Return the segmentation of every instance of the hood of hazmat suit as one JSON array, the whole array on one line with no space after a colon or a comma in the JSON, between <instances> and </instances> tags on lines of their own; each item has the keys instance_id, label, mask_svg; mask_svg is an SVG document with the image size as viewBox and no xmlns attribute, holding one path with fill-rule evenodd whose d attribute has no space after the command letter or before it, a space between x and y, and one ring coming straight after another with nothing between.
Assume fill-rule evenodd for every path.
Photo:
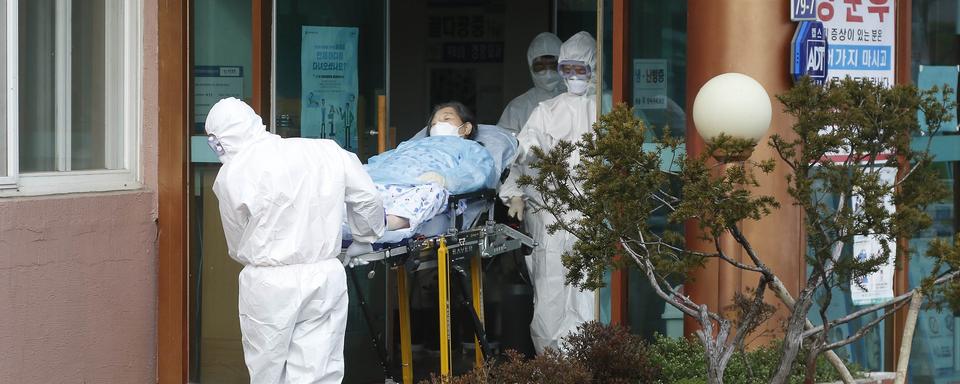
<instances>
[{"instance_id":1,"label":"hood of hazmat suit","mask_svg":"<svg viewBox=\"0 0 960 384\"><path fill-rule=\"evenodd\" d=\"M341 382L343 374L343 345L347 308L346 280L342 263L337 259L341 244L341 223L345 213L354 238L369 242L376 240L385 230L382 203L375 187L356 156L342 149L333 140L283 139L266 131L261 119L248 105L234 98L220 100L211 108L205 124L206 131L223 147L222 165L213 187L218 200L229 256L245 266L239 277L239 311L245 359L253 383L297 382Z\"/></svg>"},{"instance_id":2,"label":"hood of hazmat suit","mask_svg":"<svg viewBox=\"0 0 960 384\"><path fill-rule=\"evenodd\" d=\"M562 42L555 34L544 32L537 35L531 42L527 52L528 69L535 86L512 100L505 109L497 125L515 134L519 133L534 108L541 102L557 96L566 90L557 71L553 70L537 73L533 71L532 66L535 58L542 56L559 56Z\"/></svg>"},{"instance_id":3,"label":"hood of hazmat suit","mask_svg":"<svg viewBox=\"0 0 960 384\"><path fill-rule=\"evenodd\" d=\"M561 338L576 330L581 323L595 319L595 293L591 291L581 291L576 287L565 284L566 268L562 265L561 256L572 249L577 238L562 229L550 234L547 228L557 220L548 211L535 209L543 203L540 195L531 187L519 188L517 180L521 174L534 174L529 166L535 159L531 148L539 147L546 151L551 150L562 140L576 143L588 131L597 120L597 111L595 87L591 87L586 94L578 95L568 92L541 103L534 110L517 138L520 144L518 158L509 176L501 188L500 197L507 203L513 196L522 196L528 207L524 212L524 223L527 230L539 244L527 258L527 265L534 284L534 315L531 324L531 334L535 348L541 354L547 347L558 348ZM595 64L596 42L587 32L579 32L564 43L561 49L560 60L572 60L586 62L592 69ZM580 162L579 152L575 151L567 162L572 169ZM567 219L579 217L579 212L569 212Z\"/></svg>"}]
</instances>

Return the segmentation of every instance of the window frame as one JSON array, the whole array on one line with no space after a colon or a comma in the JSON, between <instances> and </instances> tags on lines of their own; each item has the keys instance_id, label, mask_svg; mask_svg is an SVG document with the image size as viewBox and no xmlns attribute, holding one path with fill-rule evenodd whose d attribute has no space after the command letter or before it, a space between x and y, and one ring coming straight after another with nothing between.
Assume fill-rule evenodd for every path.
<instances>
[{"instance_id":1,"label":"window frame","mask_svg":"<svg viewBox=\"0 0 960 384\"><path fill-rule=\"evenodd\" d=\"M2 155L7 156L5 173L0 178L0 190L15 187L18 181L18 152L14 149L18 142L18 106L17 102L18 92L18 79L17 74L18 52L16 44L10 44L11 41L18 41L17 12L17 0L0 0L4 9L4 20L5 30L2 55L1 59L6 60L4 73L0 74L4 80L4 87L2 91L5 95L4 103L5 103L4 115L0 115L0 128L6 131L5 145Z\"/></svg>"},{"instance_id":2,"label":"window frame","mask_svg":"<svg viewBox=\"0 0 960 384\"><path fill-rule=\"evenodd\" d=\"M116 97L107 97L105 110L119 112L116 119L105 119L105 158L108 165L117 165L118 169L71 171L65 163L69 157L70 144L64 137L58 137L57 171L30 173L20 173L18 163L19 156L18 123L18 74L17 70L19 42L17 36L19 17L17 10L18 0L0 0L7 4L7 26L6 49L8 90L6 125L8 135L7 153L11 170L8 177L0 177L0 197L49 195L54 194L132 190L142 188L141 169L141 93L142 27L141 12L142 0L123 1L118 5L107 5L121 7L118 18L105 18L107 31L105 39L121 43L118 48L106 43L106 53L118 58L118 63L107 59L103 69L108 73L106 79L120 90ZM63 123L70 117L69 88L69 56L58 55L57 76L64 76L59 82L55 97L58 117L56 130L59 136L63 133L70 135L69 123ZM74 0L56 0L58 18L55 22L58 52L69 47L68 32L63 29L70 24L63 19L70 16L70 8ZM119 27L120 37L113 35L111 27ZM121 131L123 135L122 141L116 138ZM121 76L108 76L119 72Z\"/></svg>"}]
</instances>

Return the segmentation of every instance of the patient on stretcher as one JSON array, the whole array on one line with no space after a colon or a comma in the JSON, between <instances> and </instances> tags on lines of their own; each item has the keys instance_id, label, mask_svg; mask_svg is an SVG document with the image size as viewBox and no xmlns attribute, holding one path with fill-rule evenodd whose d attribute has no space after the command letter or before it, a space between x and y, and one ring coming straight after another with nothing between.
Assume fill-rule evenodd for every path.
<instances>
[{"instance_id":1,"label":"patient on stretcher","mask_svg":"<svg viewBox=\"0 0 960 384\"><path fill-rule=\"evenodd\" d=\"M370 158L365 168L376 185L382 197L387 216L388 231L396 231L405 234L413 234L421 224L446 210L449 194L457 194L495 187L497 182L497 166L489 151L481 144L473 140L477 133L472 114L465 106L457 101L436 105L428 123L429 129L425 137L412 139L402 143L396 148Z\"/></svg>"}]
</instances>

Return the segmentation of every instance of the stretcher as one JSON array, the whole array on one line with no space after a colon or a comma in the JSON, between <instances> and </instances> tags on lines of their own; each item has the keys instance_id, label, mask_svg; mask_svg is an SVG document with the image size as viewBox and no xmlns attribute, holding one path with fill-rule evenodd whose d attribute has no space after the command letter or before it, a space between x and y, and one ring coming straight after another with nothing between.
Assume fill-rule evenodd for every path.
<instances>
[{"instance_id":1,"label":"stretcher","mask_svg":"<svg viewBox=\"0 0 960 384\"><path fill-rule=\"evenodd\" d=\"M486 341L483 323L483 298L481 260L527 247L532 248L537 244L529 236L507 225L493 220L497 194L492 188L448 197L446 211L422 224L417 230L415 236L399 239L386 235L387 243L374 243L370 251L351 256L353 262L348 264L384 263L392 273L396 272L401 354L401 379L404 384L413 382L410 317L410 303L407 295L410 275L417 271L437 268L439 292L437 297L440 344L440 374L448 377L451 373L451 351L450 316L451 278L459 274L461 296L470 310L475 332L475 364L481 365L490 349ZM514 136L496 126L479 124L477 140L490 152L502 181L506 178L510 164L515 160L518 143ZM379 333L374 328L371 314L360 289L356 289L373 344L387 379L392 379L386 350L380 341ZM360 288L353 268L348 268L348 274L355 287ZM346 241L341 256L346 262L346 249L349 245ZM424 137L425 129L413 137ZM465 286L468 279L471 286Z\"/></svg>"},{"instance_id":2,"label":"stretcher","mask_svg":"<svg viewBox=\"0 0 960 384\"><path fill-rule=\"evenodd\" d=\"M490 348L486 341L483 323L483 301L481 260L517 250L524 246L532 248L536 246L534 240L525 234L505 224L495 222L493 216L496 194L496 190L483 190L465 194L451 196L448 201L448 208L439 222L448 224L443 231L428 236L423 234L400 243L390 244L377 244L376 249L353 257L354 264L384 262L396 276L397 284L401 354L401 378L403 383L413 383L409 298L407 296L409 275L419 270L438 269L438 305L440 348L440 374L448 377L451 373L451 349L450 318L451 276L459 274L461 296L470 310L475 332L475 365L483 364L485 353L489 353ZM391 378L387 354L373 325L372 318L364 298L358 289L360 304L369 328L372 342L376 350L386 377ZM348 273L355 287L359 287L355 271L351 267ZM469 268L470 287L465 286L468 279L465 267ZM464 210L457 210L465 204L468 208ZM342 257L347 258L344 250Z\"/></svg>"}]
</instances>

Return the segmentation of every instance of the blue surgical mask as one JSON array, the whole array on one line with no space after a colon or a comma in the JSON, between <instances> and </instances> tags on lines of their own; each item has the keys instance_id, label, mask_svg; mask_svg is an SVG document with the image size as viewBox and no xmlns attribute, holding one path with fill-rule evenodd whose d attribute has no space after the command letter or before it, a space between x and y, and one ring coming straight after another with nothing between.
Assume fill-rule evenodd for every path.
<instances>
[{"instance_id":1,"label":"blue surgical mask","mask_svg":"<svg viewBox=\"0 0 960 384\"><path fill-rule=\"evenodd\" d=\"M222 157L225 153L225 150L217 137L213 134L209 134L207 138L207 143L210 148L216 153L218 157Z\"/></svg>"}]
</instances>

